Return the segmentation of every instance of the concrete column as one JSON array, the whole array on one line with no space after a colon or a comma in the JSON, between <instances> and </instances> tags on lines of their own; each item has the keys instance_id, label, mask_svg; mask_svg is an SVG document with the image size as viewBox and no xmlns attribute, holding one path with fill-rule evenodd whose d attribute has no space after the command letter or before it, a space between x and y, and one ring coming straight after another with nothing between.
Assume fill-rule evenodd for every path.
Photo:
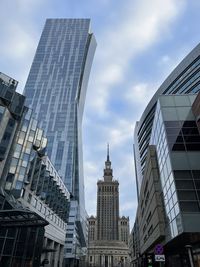
<instances>
[{"instance_id":1,"label":"concrete column","mask_svg":"<svg viewBox=\"0 0 200 267\"><path fill-rule=\"evenodd\" d=\"M44 237L43 242L43 248L46 248L47 246L47 239L48 238ZM47 259L47 256L45 252L42 252L41 257L41 263L46 257Z\"/></svg>"},{"instance_id":2,"label":"concrete column","mask_svg":"<svg viewBox=\"0 0 200 267\"><path fill-rule=\"evenodd\" d=\"M54 242L54 249L57 251L53 252L54 254L54 263L53 267L57 267L58 265L59 257L59 253L60 247L58 243Z\"/></svg>"},{"instance_id":3,"label":"concrete column","mask_svg":"<svg viewBox=\"0 0 200 267\"><path fill-rule=\"evenodd\" d=\"M112 256L108 255L108 267L111 267L111 257Z\"/></svg>"},{"instance_id":4,"label":"concrete column","mask_svg":"<svg viewBox=\"0 0 200 267\"><path fill-rule=\"evenodd\" d=\"M100 267L102 266L103 257L104 256L100 254L99 259L99 263Z\"/></svg>"},{"instance_id":5,"label":"concrete column","mask_svg":"<svg viewBox=\"0 0 200 267\"><path fill-rule=\"evenodd\" d=\"M53 252L49 252L47 253L48 257L47 257L49 261L49 267L50 267L54 266L52 265L53 257ZM54 241L53 241L49 239L48 240L48 244L47 242L48 246L49 249L54 249Z\"/></svg>"},{"instance_id":6,"label":"concrete column","mask_svg":"<svg viewBox=\"0 0 200 267\"><path fill-rule=\"evenodd\" d=\"M102 255L102 261L101 266L104 267L105 265L105 255Z\"/></svg>"},{"instance_id":7,"label":"concrete column","mask_svg":"<svg viewBox=\"0 0 200 267\"><path fill-rule=\"evenodd\" d=\"M59 252L59 267L62 267L63 266L64 252L64 245L60 245Z\"/></svg>"}]
</instances>

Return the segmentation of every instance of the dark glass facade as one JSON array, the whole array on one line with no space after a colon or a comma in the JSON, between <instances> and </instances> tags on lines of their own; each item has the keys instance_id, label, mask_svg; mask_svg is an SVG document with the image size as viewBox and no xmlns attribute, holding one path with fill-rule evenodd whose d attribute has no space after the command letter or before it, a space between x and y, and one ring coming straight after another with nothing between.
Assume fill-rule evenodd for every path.
<instances>
[{"instance_id":1,"label":"dark glass facade","mask_svg":"<svg viewBox=\"0 0 200 267\"><path fill-rule=\"evenodd\" d=\"M138 231L140 238L140 257L135 261L138 263L143 261L148 254L154 253L154 248L157 243L163 243L166 259L166 266L190 266L190 258L187 246L189 245L194 256L193 259L194 265L199 267L198 262L199 254L198 250L200 242L200 229L199 225L200 217L200 163L199 165L200 151L199 112L200 70L199 66L200 60L200 45L198 45L176 68L159 88L147 106L140 120L136 125L134 135L134 147L138 200L137 220L139 227ZM154 160L149 165L151 152L154 151ZM161 226L158 233L157 227L160 223ZM160 215L156 216L156 209Z\"/></svg>"},{"instance_id":2,"label":"dark glass facade","mask_svg":"<svg viewBox=\"0 0 200 267\"><path fill-rule=\"evenodd\" d=\"M4 195L0 194L0 266L11 267L35 267L40 266L41 261L41 257L43 246L43 240L45 231L44 226L48 225L47 221L35 213L28 210L23 207L19 202L15 201L8 195L5 192Z\"/></svg>"}]
</instances>

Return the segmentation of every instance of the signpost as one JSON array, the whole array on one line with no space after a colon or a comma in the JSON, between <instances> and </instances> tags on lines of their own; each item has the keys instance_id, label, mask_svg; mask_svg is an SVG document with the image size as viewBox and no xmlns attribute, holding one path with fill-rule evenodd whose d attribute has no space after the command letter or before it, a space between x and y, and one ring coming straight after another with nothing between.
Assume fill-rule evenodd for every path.
<instances>
[{"instance_id":1,"label":"signpost","mask_svg":"<svg viewBox=\"0 0 200 267\"><path fill-rule=\"evenodd\" d=\"M154 249L155 257L155 262L159 262L159 266L162 266L162 262L165 262L165 258L163 245L159 244L157 244Z\"/></svg>"},{"instance_id":2,"label":"signpost","mask_svg":"<svg viewBox=\"0 0 200 267\"><path fill-rule=\"evenodd\" d=\"M162 255L155 255L155 261L158 262L165 262L165 255L164 254Z\"/></svg>"},{"instance_id":3,"label":"signpost","mask_svg":"<svg viewBox=\"0 0 200 267\"><path fill-rule=\"evenodd\" d=\"M157 244L154 249L155 256L156 255L162 255L164 251L164 249L162 245L161 244Z\"/></svg>"}]
</instances>

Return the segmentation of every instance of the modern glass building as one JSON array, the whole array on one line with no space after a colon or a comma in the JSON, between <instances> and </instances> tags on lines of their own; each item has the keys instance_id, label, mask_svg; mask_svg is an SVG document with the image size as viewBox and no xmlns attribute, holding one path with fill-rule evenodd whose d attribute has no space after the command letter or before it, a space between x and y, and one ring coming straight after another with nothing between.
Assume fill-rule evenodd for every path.
<instances>
[{"instance_id":1,"label":"modern glass building","mask_svg":"<svg viewBox=\"0 0 200 267\"><path fill-rule=\"evenodd\" d=\"M14 266L39 266L44 262L48 261L51 266L63 266L64 248L66 232L66 227L69 209L70 194L50 160L45 154L47 143L47 139L44 135L44 131L39 128L37 120L33 119L33 111L24 105L25 97L16 92L17 82L13 79L4 74L0 73L0 230L0 265L9 267ZM30 239L32 242L30 246Z\"/></svg>"},{"instance_id":2,"label":"modern glass building","mask_svg":"<svg viewBox=\"0 0 200 267\"><path fill-rule=\"evenodd\" d=\"M47 153L62 179L69 190L76 204L77 214L72 212L78 223L79 235L83 237L84 229L80 229L80 225L84 226L85 216L84 181L83 174L81 130L82 124L82 118L86 92L89 75L94 54L96 47L96 42L94 36L90 31L90 19L47 19L37 49L26 84L24 92L26 96L26 104L35 111L35 117L40 121L48 140L48 148ZM73 248L68 248L69 257L71 257ZM80 238L79 243L86 244L84 238Z\"/></svg>"},{"instance_id":3,"label":"modern glass building","mask_svg":"<svg viewBox=\"0 0 200 267\"><path fill-rule=\"evenodd\" d=\"M199 162L200 156L199 106L200 76L200 44L192 50L192 51L176 68L164 82L157 91L147 106L140 120L136 124L134 136L134 149L136 168L136 175L138 198L137 222L140 241L140 254L154 253L154 249L157 243L162 243L167 259L167 266L190 266L192 260L194 265L199 267L200 259L199 251L200 243L200 228L198 223L200 219L200 166ZM193 252L193 259L190 257Z\"/></svg>"}]
</instances>

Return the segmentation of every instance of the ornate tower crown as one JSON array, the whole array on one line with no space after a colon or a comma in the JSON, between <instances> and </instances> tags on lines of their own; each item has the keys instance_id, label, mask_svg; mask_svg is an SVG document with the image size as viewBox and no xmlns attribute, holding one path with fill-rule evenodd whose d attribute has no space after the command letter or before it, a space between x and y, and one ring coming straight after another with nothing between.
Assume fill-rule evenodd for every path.
<instances>
[{"instance_id":1,"label":"ornate tower crown","mask_svg":"<svg viewBox=\"0 0 200 267\"><path fill-rule=\"evenodd\" d=\"M110 162L109 155L109 143L107 146L107 160L105 162L104 177L104 181L112 181L113 176L112 175L111 160Z\"/></svg>"}]
</instances>

